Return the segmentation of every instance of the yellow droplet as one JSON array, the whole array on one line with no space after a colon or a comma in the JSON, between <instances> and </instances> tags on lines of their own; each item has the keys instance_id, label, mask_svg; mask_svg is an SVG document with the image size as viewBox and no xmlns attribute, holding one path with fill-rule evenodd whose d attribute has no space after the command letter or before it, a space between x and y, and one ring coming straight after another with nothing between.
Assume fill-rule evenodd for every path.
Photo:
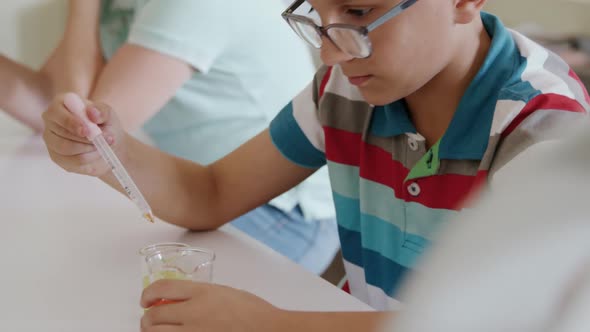
<instances>
[{"instance_id":1,"label":"yellow droplet","mask_svg":"<svg viewBox=\"0 0 590 332\"><path fill-rule=\"evenodd\" d=\"M153 215L150 213L146 213L142 215L144 216L143 217L150 222L153 223L155 222L154 219Z\"/></svg>"}]
</instances>

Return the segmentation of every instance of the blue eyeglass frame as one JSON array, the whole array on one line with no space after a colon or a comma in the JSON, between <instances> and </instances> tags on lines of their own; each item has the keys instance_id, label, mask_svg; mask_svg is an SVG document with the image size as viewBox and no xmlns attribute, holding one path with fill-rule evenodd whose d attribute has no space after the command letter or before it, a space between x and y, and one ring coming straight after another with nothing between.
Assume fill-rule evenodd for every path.
<instances>
[{"instance_id":1,"label":"blue eyeglass frame","mask_svg":"<svg viewBox=\"0 0 590 332\"><path fill-rule=\"evenodd\" d=\"M327 31L332 28L349 29L353 30L360 34L366 41L372 53L372 47L369 39L368 34L389 20L399 15L407 9L419 1L420 0L404 0L389 10L370 24L366 26L359 26L348 24L335 23L324 26L319 26L310 18L302 15L292 14L307 0L297 0L289 6L281 15L291 27L290 19L313 27L320 37L325 37L340 49L342 50L334 40L329 35ZM318 47L305 40L314 47L318 48L322 45Z\"/></svg>"}]
</instances>

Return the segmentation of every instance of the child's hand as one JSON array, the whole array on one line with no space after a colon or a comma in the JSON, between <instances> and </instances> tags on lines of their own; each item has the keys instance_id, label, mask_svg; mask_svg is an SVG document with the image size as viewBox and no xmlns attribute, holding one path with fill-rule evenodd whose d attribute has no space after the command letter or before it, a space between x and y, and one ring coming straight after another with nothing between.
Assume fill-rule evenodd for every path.
<instances>
[{"instance_id":1,"label":"child's hand","mask_svg":"<svg viewBox=\"0 0 590 332\"><path fill-rule=\"evenodd\" d=\"M90 133L80 118L74 115L64 104L64 94L56 97L43 115L45 126L43 137L52 160L65 170L70 172L96 176L102 176L110 170L108 165L101 157L92 143L85 137ZM117 152L121 152L126 134L120 125L113 111L107 105L87 102L85 111L90 121L99 125L108 144Z\"/></svg>"},{"instance_id":2,"label":"child's hand","mask_svg":"<svg viewBox=\"0 0 590 332\"><path fill-rule=\"evenodd\" d=\"M250 332L279 331L276 324L282 315L283 311L250 293L219 285L177 280L161 280L151 285L144 290L140 304L145 308L153 307L146 312L141 321L141 332L157 331L176 332L192 332L205 331L209 332L238 331ZM158 304L162 299L166 299L169 304Z\"/></svg>"}]
</instances>

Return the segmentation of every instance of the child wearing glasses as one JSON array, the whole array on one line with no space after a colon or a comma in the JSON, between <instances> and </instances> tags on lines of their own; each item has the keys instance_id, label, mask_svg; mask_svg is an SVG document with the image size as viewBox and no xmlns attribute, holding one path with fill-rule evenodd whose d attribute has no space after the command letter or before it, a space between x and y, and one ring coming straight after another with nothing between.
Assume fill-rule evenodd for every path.
<instances>
[{"instance_id":1,"label":"child wearing glasses","mask_svg":"<svg viewBox=\"0 0 590 332\"><path fill-rule=\"evenodd\" d=\"M106 103L117 109L126 130L142 128L152 142L163 151L203 164L210 164L230 152L265 128L286 103L304 88L315 71L309 49L291 30L278 15L284 8L278 0L268 3L264 0L227 2L182 0L126 1L122 0L83 1L71 0L67 31L62 42L39 74L0 56L0 86L15 86L0 92L0 107L37 130L43 130L41 115L56 94L72 90L90 99ZM235 216L234 226L317 274L323 273L340 248L327 170L325 168L316 175L286 193L270 198L257 208Z\"/></svg>"},{"instance_id":2,"label":"child wearing glasses","mask_svg":"<svg viewBox=\"0 0 590 332\"><path fill-rule=\"evenodd\" d=\"M461 214L485 187L493 188L495 175L532 144L556 137L587 116L590 98L575 74L561 59L519 34L505 28L498 18L481 11L486 0L297 0L283 14L284 19L303 40L320 49L325 66L318 71L310 84L274 118L268 129L217 162L206 167L166 155L135 140L122 130L114 111L89 102L88 115L105 129L112 145L146 193L155 213L163 219L194 229L210 229L220 225L292 187L326 164L329 170L349 291L378 311L368 313L323 313L293 312L279 309L251 294L225 287L178 281L161 281L144 290L142 305L148 307L162 298L183 301L150 309L140 322L145 331L371 331L399 304L396 299L400 283L406 278L439 229ZM117 182L85 139L81 122L70 115L58 97L45 116L46 126L45 139L54 161L69 171L96 176L117 189ZM322 23L308 17L310 11L299 8L308 3ZM52 132L67 132L67 139Z\"/></svg>"}]
</instances>

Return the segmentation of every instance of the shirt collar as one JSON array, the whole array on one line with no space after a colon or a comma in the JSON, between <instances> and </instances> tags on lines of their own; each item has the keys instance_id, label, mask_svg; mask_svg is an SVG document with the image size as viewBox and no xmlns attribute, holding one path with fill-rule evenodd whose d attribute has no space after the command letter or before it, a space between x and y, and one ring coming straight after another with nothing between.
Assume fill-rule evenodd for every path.
<instances>
[{"instance_id":1,"label":"shirt collar","mask_svg":"<svg viewBox=\"0 0 590 332\"><path fill-rule=\"evenodd\" d=\"M498 18L490 14L482 13L481 15L484 26L491 39L490 49L482 66L468 87L454 115L448 128L440 142L439 159L456 159L481 160L487 148L494 113L500 91L513 74L515 66L519 61L520 55L510 33L503 25ZM400 100L388 105L374 107L373 114L369 130L372 135L383 137L397 136L406 133L416 133L415 125L411 122L405 100Z\"/></svg>"}]
</instances>

